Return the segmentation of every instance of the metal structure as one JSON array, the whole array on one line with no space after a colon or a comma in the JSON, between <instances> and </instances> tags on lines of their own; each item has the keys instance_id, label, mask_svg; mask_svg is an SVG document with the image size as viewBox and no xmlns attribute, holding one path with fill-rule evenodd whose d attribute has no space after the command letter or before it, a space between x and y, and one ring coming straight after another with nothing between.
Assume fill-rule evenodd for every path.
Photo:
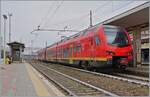
<instances>
[{"instance_id":1,"label":"metal structure","mask_svg":"<svg viewBox=\"0 0 150 97\"><path fill-rule=\"evenodd\" d=\"M90 9L90 27L94 26L92 24L92 11Z\"/></svg>"},{"instance_id":2,"label":"metal structure","mask_svg":"<svg viewBox=\"0 0 150 97\"><path fill-rule=\"evenodd\" d=\"M40 29L38 25L38 29L36 29L30 32L31 33L32 33L36 31L57 31L61 32L63 31L66 32L64 31L75 32L81 32L77 30L63 30L59 29L61 30L57 29Z\"/></svg>"}]
</instances>

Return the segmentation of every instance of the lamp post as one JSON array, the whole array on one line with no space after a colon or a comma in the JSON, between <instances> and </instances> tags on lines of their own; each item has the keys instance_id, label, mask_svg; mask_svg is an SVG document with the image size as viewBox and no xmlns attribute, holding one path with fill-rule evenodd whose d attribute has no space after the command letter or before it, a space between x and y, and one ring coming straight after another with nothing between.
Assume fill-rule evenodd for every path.
<instances>
[{"instance_id":1,"label":"lamp post","mask_svg":"<svg viewBox=\"0 0 150 97\"><path fill-rule=\"evenodd\" d=\"M11 19L12 13L8 13L9 19L9 44L11 41Z\"/></svg>"},{"instance_id":2,"label":"lamp post","mask_svg":"<svg viewBox=\"0 0 150 97\"><path fill-rule=\"evenodd\" d=\"M3 15L4 21L4 44L3 48L4 46L3 51L3 57L4 61L3 61L5 65L6 59L6 50L5 46L6 42L6 24L7 16L5 15Z\"/></svg>"},{"instance_id":3,"label":"lamp post","mask_svg":"<svg viewBox=\"0 0 150 97\"><path fill-rule=\"evenodd\" d=\"M33 38L31 41L31 57L33 53Z\"/></svg>"},{"instance_id":4,"label":"lamp post","mask_svg":"<svg viewBox=\"0 0 150 97\"><path fill-rule=\"evenodd\" d=\"M1 56L2 46L1 42L2 43L1 30L0 32L0 64L1 62Z\"/></svg>"},{"instance_id":5,"label":"lamp post","mask_svg":"<svg viewBox=\"0 0 150 97\"><path fill-rule=\"evenodd\" d=\"M0 64L1 62L1 57L2 45L2 35L0 30Z\"/></svg>"}]
</instances>

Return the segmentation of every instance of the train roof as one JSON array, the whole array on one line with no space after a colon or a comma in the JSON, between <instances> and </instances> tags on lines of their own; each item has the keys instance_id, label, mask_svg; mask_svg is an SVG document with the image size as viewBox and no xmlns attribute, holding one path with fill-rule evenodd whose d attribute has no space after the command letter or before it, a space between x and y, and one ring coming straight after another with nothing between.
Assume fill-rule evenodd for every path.
<instances>
[{"instance_id":1,"label":"train roof","mask_svg":"<svg viewBox=\"0 0 150 97\"><path fill-rule=\"evenodd\" d=\"M63 39L60 41L56 42L51 45L47 46L50 47L58 43L62 43L68 41L66 40L74 39L80 36L81 35L85 34L86 32L96 28L100 25L98 25L96 26L90 27L79 32L75 34Z\"/></svg>"},{"instance_id":2,"label":"train roof","mask_svg":"<svg viewBox=\"0 0 150 97\"><path fill-rule=\"evenodd\" d=\"M75 34L61 40L52 44L52 45L47 46L47 48L51 47L57 44L64 43L69 40L74 39L80 36L81 35L83 35L89 31L94 29L97 28L103 24L100 24L101 25L96 25L83 30ZM105 27L114 28L120 28L122 27L110 25L104 25L103 23L104 28Z\"/></svg>"}]
</instances>

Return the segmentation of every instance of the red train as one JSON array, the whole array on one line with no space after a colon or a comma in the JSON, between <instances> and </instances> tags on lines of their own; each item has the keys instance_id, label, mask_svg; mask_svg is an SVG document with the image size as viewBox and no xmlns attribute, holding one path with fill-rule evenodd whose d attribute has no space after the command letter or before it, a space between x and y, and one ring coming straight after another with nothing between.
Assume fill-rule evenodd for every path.
<instances>
[{"instance_id":1,"label":"red train","mask_svg":"<svg viewBox=\"0 0 150 97\"><path fill-rule=\"evenodd\" d=\"M121 68L125 69L131 62L132 64L133 55L133 51L130 39L128 33L122 28L117 26L105 25L98 25L80 32L74 35L64 39L39 51L38 53L38 57L40 60L51 61L76 65L78 65L85 68L98 67L108 67L112 66Z\"/></svg>"}]
</instances>

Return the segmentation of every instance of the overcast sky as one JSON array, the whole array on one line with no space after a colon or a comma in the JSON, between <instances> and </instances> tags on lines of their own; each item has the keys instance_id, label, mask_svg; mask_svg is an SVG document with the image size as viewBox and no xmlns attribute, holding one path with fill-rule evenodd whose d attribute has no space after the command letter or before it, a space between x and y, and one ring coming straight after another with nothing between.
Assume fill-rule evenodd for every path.
<instances>
[{"instance_id":1,"label":"overcast sky","mask_svg":"<svg viewBox=\"0 0 150 97\"><path fill-rule=\"evenodd\" d=\"M144 1L115 1L67 1L63 0L65 1L1 1L1 32L3 35L3 19L2 15L5 14L12 13L12 41L19 41L24 43L27 47L31 45L31 40L34 40L33 45L35 47L43 47L45 46L45 42L47 41L49 45L59 40L61 36L56 34L59 32L34 32L39 34L37 35L39 36L31 35L30 33L34 28L35 30L40 23L41 28L56 29L64 29L65 26L67 26L66 30L67 29L82 30L88 27L89 25L89 11L92 10L93 16L93 24L96 24L123 12L128 10L145 2L147 1ZM77 32L61 32L62 35L69 36L73 34ZM7 34L6 32L7 38L7 43L8 41L8 20L7 23Z\"/></svg>"}]
</instances>

